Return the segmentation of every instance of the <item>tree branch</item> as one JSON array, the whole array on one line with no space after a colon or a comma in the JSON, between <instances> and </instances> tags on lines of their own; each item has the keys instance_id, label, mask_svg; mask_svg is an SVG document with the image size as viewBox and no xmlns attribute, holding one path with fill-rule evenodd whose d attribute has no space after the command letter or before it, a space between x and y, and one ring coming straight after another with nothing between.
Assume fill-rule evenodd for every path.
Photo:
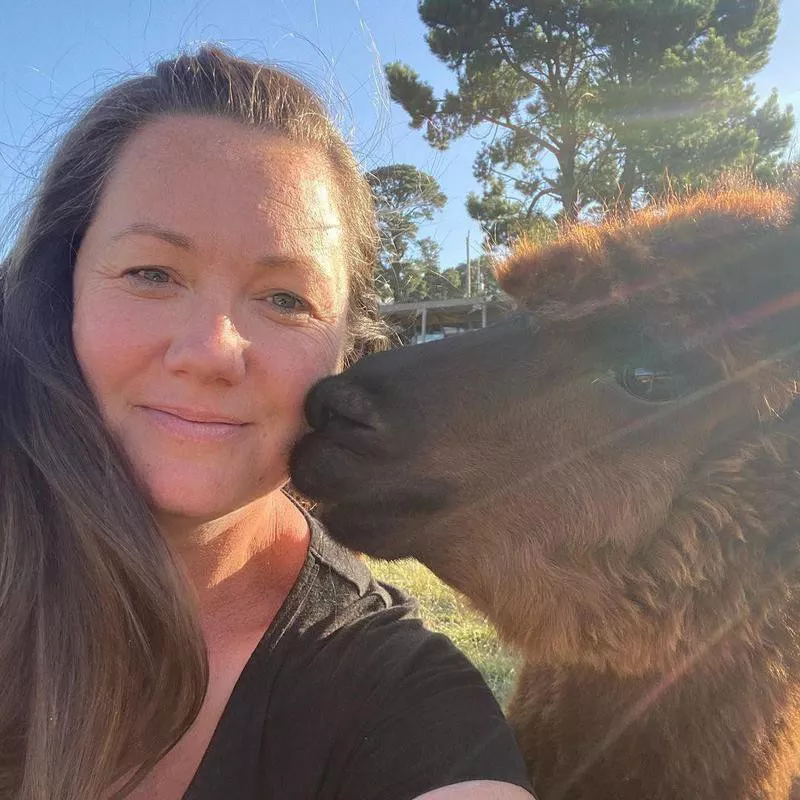
<instances>
[{"instance_id":1,"label":"tree branch","mask_svg":"<svg viewBox=\"0 0 800 800\"><path fill-rule=\"evenodd\" d=\"M519 180L519 178L510 174L504 172L493 168L489 168L491 173L508 181L515 181Z\"/></svg>"},{"instance_id":2,"label":"tree branch","mask_svg":"<svg viewBox=\"0 0 800 800\"><path fill-rule=\"evenodd\" d=\"M527 217L531 217L534 210L539 201L544 197L552 194L552 189L548 187L536 192L528 204L525 212Z\"/></svg>"},{"instance_id":3,"label":"tree branch","mask_svg":"<svg viewBox=\"0 0 800 800\"><path fill-rule=\"evenodd\" d=\"M557 157L559 153L558 147L533 133L528 128L509 122L505 122L495 117L484 114L482 117L485 121L514 132L530 137L535 144L547 150Z\"/></svg>"},{"instance_id":4,"label":"tree branch","mask_svg":"<svg viewBox=\"0 0 800 800\"><path fill-rule=\"evenodd\" d=\"M597 152L593 158L583 164L579 164L576 171L580 173L581 180L587 177L596 164L602 159L612 154L614 150L614 146L612 142Z\"/></svg>"},{"instance_id":5,"label":"tree branch","mask_svg":"<svg viewBox=\"0 0 800 800\"><path fill-rule=\"evenodd\" d=\"M529 81L541 91L544 92L547 90L547 85L542 79L522 68L516 60L512 58L503 42L498 35L495 40L502 53L505 60L508 64L515 72Z\"/></svg>"}]
</instances>

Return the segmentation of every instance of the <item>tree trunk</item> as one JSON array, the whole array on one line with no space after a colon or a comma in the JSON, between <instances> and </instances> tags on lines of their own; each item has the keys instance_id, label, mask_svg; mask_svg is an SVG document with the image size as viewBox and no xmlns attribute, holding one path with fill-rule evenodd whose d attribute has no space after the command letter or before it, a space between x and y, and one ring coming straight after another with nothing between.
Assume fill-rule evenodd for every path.
<instances>
[{"instance_id":1,"label":"tree trunk","mask_svg":"<svg viewBox=\"0 0 800 800\"><path fill-rule=\"evenodd\" d=\"M579 211L578 203L579 199L575 171L576 147L573 141L565 138L559 159L560 181L560 191L564 217L572 223L577 219Z\"/></svg>"},{"instance_id":2,"label":"tree trunk","mask_svg":"<svg viewBox=\"0 0 800 800\"><path fill-rule=\"evenodd\" d=\"M635 186L636 170L632 158L627 151L620 180L620 190L616 205L617 205L617 210L625 214L629 214L632 210L632 197L636 187Z\"/></svg>"}]
</instances>

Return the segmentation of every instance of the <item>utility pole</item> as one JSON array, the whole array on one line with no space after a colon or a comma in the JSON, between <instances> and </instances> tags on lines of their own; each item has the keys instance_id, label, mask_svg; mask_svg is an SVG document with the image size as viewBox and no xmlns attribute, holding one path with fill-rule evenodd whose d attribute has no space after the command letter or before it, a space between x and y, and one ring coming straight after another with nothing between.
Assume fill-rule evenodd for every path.
<instances>
[{"instance_id":1,"label":"utility pole","mask_svg":"<svg viewBox=\"0 0 800 800\"><path fill-rule=\"evenodd\" d=\"M471 277L470 248L470 233L468 230L466 241L466 295L468 298L472 296Z\"/></svg>"}]
</instances>

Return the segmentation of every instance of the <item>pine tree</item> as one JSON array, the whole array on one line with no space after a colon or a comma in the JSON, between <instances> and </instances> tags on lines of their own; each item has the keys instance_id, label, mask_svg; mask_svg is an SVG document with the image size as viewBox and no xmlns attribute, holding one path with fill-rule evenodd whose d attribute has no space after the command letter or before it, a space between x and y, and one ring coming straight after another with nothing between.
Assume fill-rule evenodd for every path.
<instances>
[{"instance_id":1,"label":"pine tree","mask_svg":"<svg viewBox=\"0 0 800 800\"><path fill-rule=\"evenodd\" d=\"M794 126L791 109L781 109L774 95L758 108L750 77L766 63L779 21L778 0L425 0L418 5L431 51L453 71L457 87L438 97L410 66L395 62L386 68L391 96L408 111L413 128L421 129L432 146L444 148L455 138L474 128L488 136L474 164L474 174L484 187L483 195L470 197L468 210L498 242L535 228L555 204L560 215L574 219L591 203L629 207L639 193L658 191L666 174L673 184L699 184L732 167L749 167L759 174L771 174Z\"/></svg>"}]
</instances>

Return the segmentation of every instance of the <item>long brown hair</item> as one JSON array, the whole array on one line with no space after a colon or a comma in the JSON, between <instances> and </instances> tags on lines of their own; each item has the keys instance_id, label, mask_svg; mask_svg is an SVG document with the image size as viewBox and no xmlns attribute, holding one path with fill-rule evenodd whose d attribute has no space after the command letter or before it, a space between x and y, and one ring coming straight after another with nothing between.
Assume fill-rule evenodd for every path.
<instances>
[{"instance_id":1,"label":"long brown hair","mask_svg":"<svg viewBox=\"0 0 800 800\"><path fill-rule=\"evenodd\" d=\"M371 195L354 157L314 92L284 71L236 58L218 48L204 47L197 53L158 63L152 73L123 82L102 94L61 141L33 197L31 211L0 272L0 728L0 798L95 800L124 775L132 775L131 786L182 736L200 709L207 683L206 654L190 591L133 479L125 459L106 430L76 361L71 336L73 267L75 254L99 203L106 179L128 139L150 120L163 115L190 114L225 116L247 125L281 133L326 155L337 187L349 245L350 299L348 361L385 344L371 277L377 248Z\"/></svg>"}]
</instances>

